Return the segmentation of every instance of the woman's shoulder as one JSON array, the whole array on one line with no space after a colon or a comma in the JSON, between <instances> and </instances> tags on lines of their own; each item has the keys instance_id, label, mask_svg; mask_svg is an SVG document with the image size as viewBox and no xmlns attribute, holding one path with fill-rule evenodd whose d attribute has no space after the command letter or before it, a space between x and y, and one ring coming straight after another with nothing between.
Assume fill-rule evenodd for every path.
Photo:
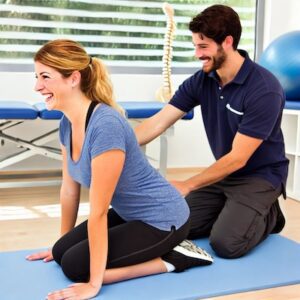
<instances>
[{"instance_id":1,"label":"woman's shoulder","mask_svg":"<svg viewBox=\"0 0 300 300\"><path fill-rule=\"evenodd\" d=\"M64 114L60 120L60 130L64 130L70 125L70 121L68 119Z\"/></svg>"},{"instance_id":2,"label":"woman's shoulder","mask_svg":"<svg viewBox=\"0 0 300 300\"><path fill-rule=\"evenodd\" d=\"M112 133L116 131L121 130L122 132L126 132L129 130L130 126L125 117L120 114L117 110L105 104L100 104L96 109L93 114L91 122L92 124L93 129L100 130L110 131Z\"/></svg>"},{"instance_id":3,"label":"woman's shoulder","mask_svg":"<svg viewBox=\"0 0 300 300\"><path fill-rule=\"evenodd\" d=\"M102 103L97 108L94 113L94 119L95 119L100 122L100 121L104 122L103 121L107 122L107 121L120 123L122 124L127 122L124 116L123 116L115 109L114 108Z\"/></svg>"}]
</instances>

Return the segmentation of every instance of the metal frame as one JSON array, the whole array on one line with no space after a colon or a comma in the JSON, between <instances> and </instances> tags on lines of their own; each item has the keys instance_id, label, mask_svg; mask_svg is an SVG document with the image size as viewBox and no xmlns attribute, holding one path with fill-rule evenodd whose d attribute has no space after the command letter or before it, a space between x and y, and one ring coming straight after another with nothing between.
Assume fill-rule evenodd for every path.
<instances>
[{"instance_id":1,"label":"metal frame","mask_svg":"<svg viewBox=\"0 0 300 300\"><path fill-rule=\"evenodd\" d=\"M257 0L256 5L256 21L255 40L255 53L254 58L257 63L263 51L263 45L265 29L265 4L266 6L265 0Z\"/></svg>"},{"instance_id":2,"label":"metal frame","mask_svg":"<svg viewBox=\"0 0 300 300\"><path fill-rule=\"evenodd\" d=\"M5 133L4 131L10 128L23 124L25 122L22 120L4 120L0 125L0 137L1 143L8 141L15 143L19 147L23 149L22 151L5 157L5 158L0 160L0 169L1 169L21 161L37 154L41 155L58 160L62 160L61 154L61 150L53 147L43 146L47 143L56 139L57 137L56 132L57 134L58 129L55 129L30 141L27 141L20 138L14 137Z\"/></svg>"}]
</instances>

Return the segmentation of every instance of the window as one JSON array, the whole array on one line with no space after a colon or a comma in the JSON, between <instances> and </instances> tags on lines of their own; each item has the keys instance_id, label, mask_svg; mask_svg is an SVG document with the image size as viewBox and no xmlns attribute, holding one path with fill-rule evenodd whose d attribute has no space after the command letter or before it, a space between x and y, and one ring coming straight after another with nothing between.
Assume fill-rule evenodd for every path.
<instances>
[{"instance_id":1,"label":"window","mask_svg":"<svg viewBox=\"0 0 300 300\"><path fill-rule=\"evenodd\" d=\"M0 0L0 66L32 65L32 56L46 41L59 38L69 38L81 42L91 55L101 57L109 66L138 67L161 67L166 29L167 19L162 9L163 0L140 1L134 0L39 0ZM240 47L248 51L251 57L254 57L255 37L256 0L227 0L222 1L204 0L168 0L174 9L176 28L173 44L173 52L172 67L199 67L199 63L194 58L194 51L188 26L190 19L206 7L213 4L220 3L232 6L240 15L243 28L243 32Z\"/></svg>"}]
</instances>

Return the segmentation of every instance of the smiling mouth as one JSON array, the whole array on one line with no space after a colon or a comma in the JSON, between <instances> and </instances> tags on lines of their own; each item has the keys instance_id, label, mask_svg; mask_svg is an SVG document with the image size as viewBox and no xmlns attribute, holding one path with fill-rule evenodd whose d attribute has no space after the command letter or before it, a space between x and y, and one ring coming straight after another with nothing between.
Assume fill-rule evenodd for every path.
<instances>
[{"instance_id":1,"label":"smiling mouth","mask_svg":"<svg viewBox=\"0 0 300 300\"><path fill-rule=\"evenodd\" d=\"M45 97L46 95L45 102L48 102L52 100L53 98L53 94L44 94Z\"/></svg>"},{"instance_id":2,"label":"smiling mouth","mask_svg":"<svg viewBox=\"0 0 300 300\"><path fill-rule=\"evenodd\" d=\"M200 58L200 60L204 66L205 65L210 61L210 58Z\"/></svg>"}]
</instances>

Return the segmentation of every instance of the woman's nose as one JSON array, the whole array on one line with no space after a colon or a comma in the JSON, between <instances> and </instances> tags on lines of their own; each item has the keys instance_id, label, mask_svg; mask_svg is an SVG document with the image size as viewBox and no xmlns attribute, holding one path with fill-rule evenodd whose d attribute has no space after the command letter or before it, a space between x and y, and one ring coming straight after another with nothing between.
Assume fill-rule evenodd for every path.
<instances>
[{"instance_id":1,"label":"woman's nose","mask_svg":"<svg viewBox=\"0 0 300 300\"><path fill-rule=\"evenodd\" d=\"M39 79L37 79L35 84L34 89L35 91L39 91L42 90L43 87Z\"/></svg>"}]
</instances>

